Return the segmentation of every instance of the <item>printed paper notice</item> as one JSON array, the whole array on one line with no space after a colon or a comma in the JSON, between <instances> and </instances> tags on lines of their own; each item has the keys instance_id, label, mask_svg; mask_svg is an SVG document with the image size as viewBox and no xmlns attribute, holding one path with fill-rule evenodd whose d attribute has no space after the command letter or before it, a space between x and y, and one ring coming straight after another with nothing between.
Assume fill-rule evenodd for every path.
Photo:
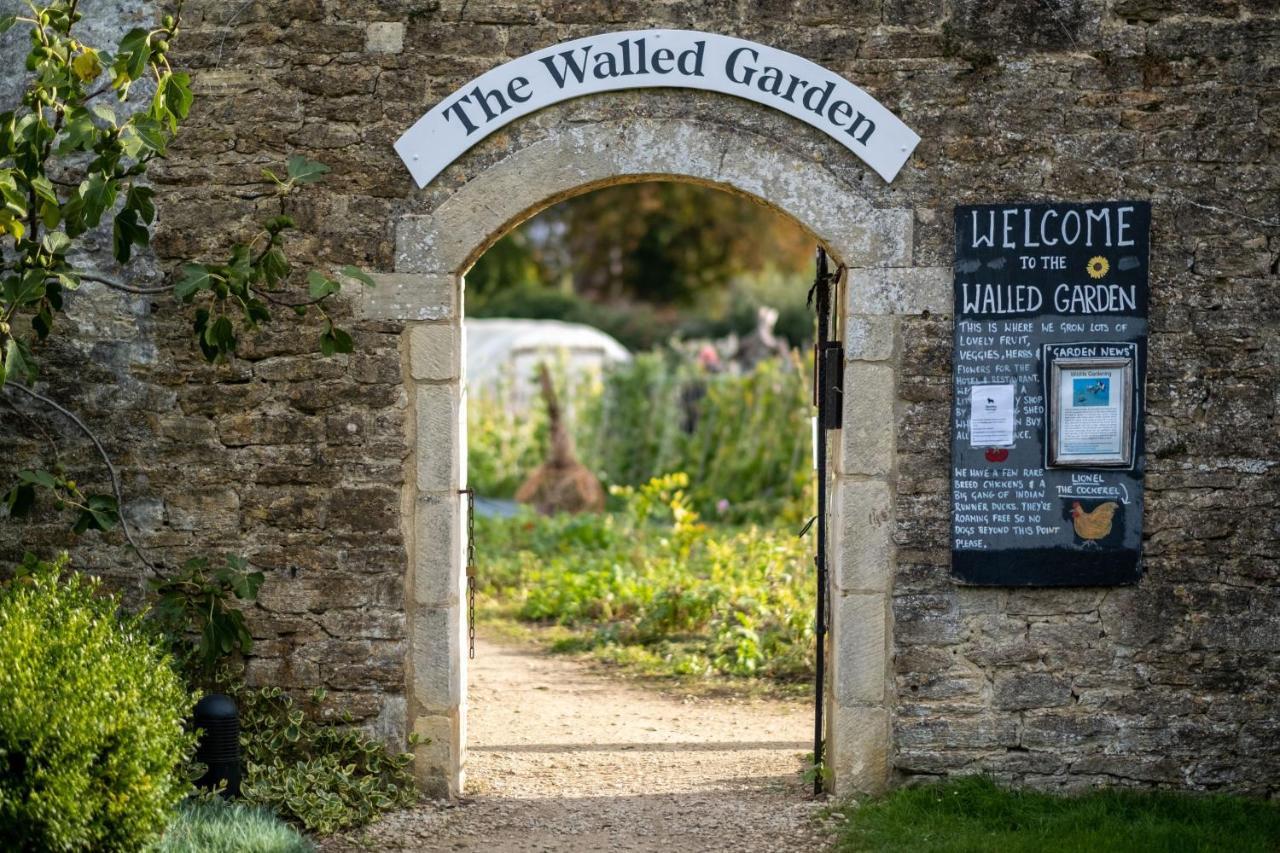
<instances>
[{"instance_id":1,"label":"printed paper notice","mask_svg":"<svg viewBox=\"0 0 1280 853\"><path fill-rule=\"evenodd\" d=\"M997 385L976 385L971 387L970 426L970 447L1011 447L1014 443L1016 414L1015 403L1015 386L1011 384Z\"/></svg>"},{"instance_id":2,"label":"printed paper notice","mask_svg":"<svg viewBox=\"0 0 1280 853\"><path fill-rule=\"evenodd\" d=\"M1123 425L1123 401L1128 393L1125 369L1121 367L1106 367L1093 369L1065 369L1061 371L1059 394L1061 410L1059 429L1059 452L1062 459L1077 456L1110 456L1122 454L1124 438Z\"/></svg>"}]
</instances>

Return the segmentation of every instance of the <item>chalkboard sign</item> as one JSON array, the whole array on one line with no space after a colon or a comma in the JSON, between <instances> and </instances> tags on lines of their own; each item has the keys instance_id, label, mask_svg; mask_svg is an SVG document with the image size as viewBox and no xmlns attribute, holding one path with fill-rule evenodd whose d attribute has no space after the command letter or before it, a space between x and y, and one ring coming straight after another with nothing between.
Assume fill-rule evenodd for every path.
<instances>
[{"instance_id":1,"label":"chalkboard sign","mask_svg":"<svg viewBox=\"0 0 1280 853\"><path fill-rule=\"evenodd\" d=\"M1139 579L1143 504L1143 421L1146 362L1150 205L1144 202L1104 202L1089 204L1022 204L959 206L955 213L954 320L952 472L952 574L963 582L986 585L1074 586L1134 583Z\"/></svg>"}]
</instances>

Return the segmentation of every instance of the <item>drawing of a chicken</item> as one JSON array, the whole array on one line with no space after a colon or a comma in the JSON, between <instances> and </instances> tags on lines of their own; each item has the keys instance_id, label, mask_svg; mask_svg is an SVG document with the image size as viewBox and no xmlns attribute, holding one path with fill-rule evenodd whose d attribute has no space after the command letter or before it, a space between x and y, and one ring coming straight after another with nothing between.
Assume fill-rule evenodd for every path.
<instances>
[{"instance_id":1,"label":"drawing of a chicken","mask_svg":"<svg viewBox=\"0 0 1280 853\"><path fill-rule=\"evenodd\" d=\"M1074 501L1071 510L1074 529L1077 535L1084 540L1086 545L1093 543L1108 536L1112 530L1114 516L1119 504L1113 501L1108 501L1101 504L1089 511L1084 510L1079 501Z\"/></svg>"}]
</instances>

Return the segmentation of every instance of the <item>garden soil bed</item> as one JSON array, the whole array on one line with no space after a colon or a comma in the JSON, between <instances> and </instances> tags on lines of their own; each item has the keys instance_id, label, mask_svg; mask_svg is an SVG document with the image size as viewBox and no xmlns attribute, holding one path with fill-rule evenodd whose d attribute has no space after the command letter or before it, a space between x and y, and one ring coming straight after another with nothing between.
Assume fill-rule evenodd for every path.
<instances>
[{"instance_id":1,"label":"garden soil bed","mask_svg":"<svg viewBox=\"0 0 1280 853\"><path fill-rule=\"evenodd\" d=\"M324 841L321 850L528 851L699 851L790 851L826 848L829 833L817 816L823 804L810 798L810 787L799 775L812 731L812 707L807 702L684 696L621 682L582 662L548 656L535 648L480 638L470 674L468 800L460 804L430 803L390 815L358 835Z\"/></svg>"}]
</instances>

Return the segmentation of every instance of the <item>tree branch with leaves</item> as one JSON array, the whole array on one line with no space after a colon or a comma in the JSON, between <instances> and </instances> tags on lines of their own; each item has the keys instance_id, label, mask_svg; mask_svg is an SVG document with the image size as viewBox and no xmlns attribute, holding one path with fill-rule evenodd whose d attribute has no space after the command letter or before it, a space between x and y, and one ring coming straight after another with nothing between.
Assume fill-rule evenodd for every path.
<instances>
[{"instance_id":1,"label":"tree branch with leaves","mask_svg":"<svg viewBox=\"0 0 1280 853\"><path fill-rule=\"evenodd\" d=\"M154 190L145 183L148 167L167 154L193 104L190 76L171 67L169 51L180 30L181 7L162 17L157 27L129 29L113 51L89 45L77 36L78 0L58 0L44 5L28 4L30 13L0 17L0 33L25 25L31 38L25 66L30 78L18 105L0 114L0 386L13 404L15 395L52 409L90 439L110 477L111 493L87 493L55 460L51 471L33 467L5 472L17 480L4 496L11 518L31 514L40 492L51 494L55 508L74 511L73 532L120 528L139 559L159 576L159 568L146 557L121 513L123 497L115 465L92 427L69 408L35 389L40 359L72 290L97 287L143 296L169 294L193 313L193 340L210 363L235 358L241 338L273 321L275 311L319 319L318 351L326 356L353 351L353 337L335 323L331 305L346 281L372 286L372 279L353 265L333 274L313 268L301 276L287 256L286 237L296 224L287 214L272 217L244 242L236 242L223 263L187 263L166 285L134 284L130 265L138 251L150 246L158 214ZM210 581L204 557L188 563L156 592L179 600L188 589L221 602L229 592L252 598L261 582L238 558L230 557ZM248 649L249 636L241 621L216 607L190 610L215 614L194 627L211 650ZM296 155L288 157L281 175L265 169L263 175L280 201L329 172L323 164ZM84 261L89 238L110 228L111 256ZM295 279L305 279L306 299L296 295ZM181 610L171 601L162 611L172 616Z\"/></svg>"}]
</instances>

